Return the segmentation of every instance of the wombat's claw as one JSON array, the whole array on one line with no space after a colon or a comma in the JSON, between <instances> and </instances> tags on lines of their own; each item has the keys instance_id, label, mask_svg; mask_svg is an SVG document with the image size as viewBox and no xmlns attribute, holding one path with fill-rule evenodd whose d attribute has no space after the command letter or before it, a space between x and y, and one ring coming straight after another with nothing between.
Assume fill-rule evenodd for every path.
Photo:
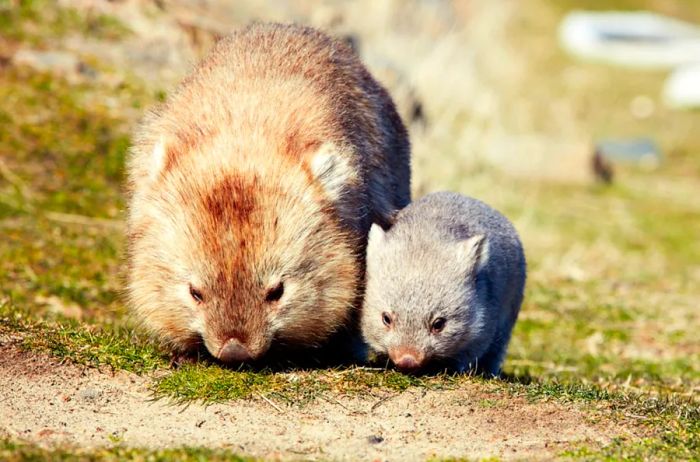
<instances>
[{"instance_id":1,"label":"wombat's claw","mask_svg":"<svg viewBox=\"0 0 700 462\"><path fill-rule=\"evenodd\" d=\"M171 357L170 363L170 367L174 368L178 368L184 365L195 364L198 360L197 356L187 353L173 353Z\"/></svg>"}]
</instances>

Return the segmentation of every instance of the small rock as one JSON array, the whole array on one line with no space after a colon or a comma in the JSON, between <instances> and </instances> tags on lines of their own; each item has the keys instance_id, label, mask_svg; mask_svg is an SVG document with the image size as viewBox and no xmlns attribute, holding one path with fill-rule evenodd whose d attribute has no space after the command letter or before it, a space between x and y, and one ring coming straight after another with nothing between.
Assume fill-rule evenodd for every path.
<instances>
[{"instance_id":1,"label":"small rock","mask_svg":"<svg viewBox=\"0 0 700 462\"><path fill-rule=\"evenodd\" d=\"M42 438L48 437L54 435L56 432L48 428L46 428L42 430L38 433L38 435L41 439Z\"/></svg>"},{"instance_id":2,"label":"small rock","mask_svg":"<svg viewBox=\"0 0 700 462\"><path fill-rule=\"evenodd\" d=\"M88 401L93 401L100 397L102 395L102 391L96 389L88 388L81 391L80 391L79 395L81 399Z\"/></svg>"},{"instance_id":3,"label":"small rock","mask_svg":"<svg viewBox=\"0 0 700 462\"><path fill-rule=\"evenodd\" d=\"M385 439L381 436L377 435L372 435L367 438L367 439L370 444L378 444L383 442L384 440Z\"/></svg>"}]
</instances>

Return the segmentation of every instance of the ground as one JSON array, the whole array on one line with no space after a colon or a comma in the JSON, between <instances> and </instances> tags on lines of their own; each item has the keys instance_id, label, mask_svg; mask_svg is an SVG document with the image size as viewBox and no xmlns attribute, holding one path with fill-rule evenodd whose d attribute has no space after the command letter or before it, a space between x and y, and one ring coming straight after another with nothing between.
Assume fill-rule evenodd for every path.
<instances>
[{"instance_id":1,"label":"ground","mask_svg":"<svg viewBox=\"0 0 700 462\"><path fill-rule=\"evenodd\" d=\"M566 443L588 441L595 444L609 442L606 433L623 431L609 419L553 402L533 403L522 397L508 397L475 383L466 383L453 389L408 389L401 394L379 389L372 390L371 398L328 392L317 394L313 402L302 406L292 405L259 392L253 400L235 400L220 404L203 405L198 403L174 404L166 399L154 400L150 381L146 378L120 372L109 374L60 363L45 356L29 356L18 350L9 350L0 362L0 385L6 390L0 408L1 415L14 416L6 425L6 431L44 443L59 441L90 448L119 443L126 446L166 448L190 443L268 457L317 458L325 460L372 460L390 455L397 460L425 460L436 455L457 457L466 454L479 458L501 453L507 456L532 457L566 448ZM37 389L37 379L46 384ZM37 401L47 405L36 406Z\"/></svg>"},{"instance_id":2,"label":"ground","mask_svg":"<svg viewBox=\"0 0 700 462\"><path fill-rule=\"evenodd\" d=\"M697 310L700 292L700 136L697 113L666 110L660 97L665 72L643 72L575 61L557 49L556 24L569 8L610 6L610 2L531 0L524 2L412 2L409 10L394 2L317 3L185 2L62 0L0 1L0 459L17 460L244 460L247 456L264 460L470 460L474 459L699 460L700 448L700 315ZM258 19L306 21L354 38L368 67L388 86L411 130L415 195L448 188L483 199L505 213L522 235L530 268L526 296L501 380L449 375L413 377L389 369L358 366L307 368L292 367L230 370L209 362L173 366L167 352L145 337L128 314L123 301L123 164L132 131L146 108L164 98L193 62L230 28ZM650 136L665 154L662 164L654 169L615 164L612 184L596 181L587 163L596 139ZM700 21L700 6L684 1L614 1L617 8L650 8L688 20Z\"/></svg>"}]
</instances>

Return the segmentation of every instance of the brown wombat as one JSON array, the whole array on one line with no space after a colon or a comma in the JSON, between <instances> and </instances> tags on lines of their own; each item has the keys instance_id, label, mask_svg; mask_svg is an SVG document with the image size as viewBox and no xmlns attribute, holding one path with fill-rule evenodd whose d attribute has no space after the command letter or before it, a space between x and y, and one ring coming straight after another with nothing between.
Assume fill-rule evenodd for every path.
<instances>
[{"instance_id":1,"label":"brown wombat","mask_svg":"<svg viewBox=\"0 0 700 462\"><path fill-rule=\"evenodd\" d=\"M409 144L407 134L389 95L369 74L348 46L308 27L258 23L221 41L167 101L145 118L128 161L129 216L128 221L129 272L127 288L131 305L144 324L178 354L196 348L202 341L210 353L226 363L259 359L272 345L317 346L346 322L361 296L367 234L372 221L387 222L392 213L410 202Z\"/></svg>"}]
</instances>

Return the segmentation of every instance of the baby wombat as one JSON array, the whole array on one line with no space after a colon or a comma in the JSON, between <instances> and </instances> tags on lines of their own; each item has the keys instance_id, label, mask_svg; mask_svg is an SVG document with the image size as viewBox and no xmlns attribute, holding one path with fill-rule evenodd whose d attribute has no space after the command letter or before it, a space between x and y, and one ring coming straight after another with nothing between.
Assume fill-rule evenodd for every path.
<instances>
[{"instance_id":1,"label":"baby wombat","mask_svg":"<svg viewBox=\"0 0 700 462\"><path fill-rule=\"evenodd\" d=\"M442 192L428 195L406 207L398 214L394 226L387 232L374 224L370 232L367 253L367 276L365 301L362 314L362 333L367 344L375 353L386 354L399 369L416 370L430 364L443 364L459 371L472 370L498 376L522 301L526 275L526 264L522 246L515 229L504 216L480 201L453 193Z\"/></svg>"},{"instance_id":2,"label":"baby wombat","mask_svg":"<svg viewBox=\"0 0 700 462\"><path fill-rule=\"evenodd\" d=\"M406 131L387 92L370 76L350 47L311 28L259 23L219 42L213 51L160 108L147 115L128 162L129 215L128 224L129 263L128 292L133 309L147 327L180 354L192 350L202 342L212 355L227 363L260 359L272 346L317 346L346 323L361 294L366 240L372 220L387 222L392 214L410 201L409 145Z\"/></svg>"}]
</instances>

